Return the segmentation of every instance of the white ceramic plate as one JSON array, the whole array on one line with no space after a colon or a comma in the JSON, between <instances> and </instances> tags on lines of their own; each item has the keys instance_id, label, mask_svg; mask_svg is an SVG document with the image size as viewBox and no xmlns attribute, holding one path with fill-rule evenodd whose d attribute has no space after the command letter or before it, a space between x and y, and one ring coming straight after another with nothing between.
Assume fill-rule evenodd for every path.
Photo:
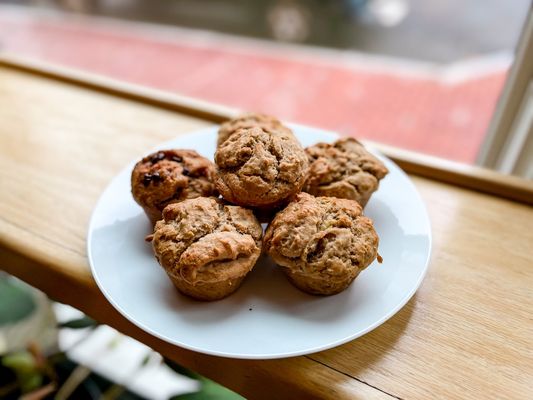
<instances>
[{"instance_id":1,"label":"white ceramic plate","mask_svg":"<svg viewBox=\"0 0 533 400\"><path fill-rule=\"evenodd\" d=\"M155 259L150 245L142 239L151 231L150 225L142 210L133 200L130 193L130 174L134 163L127 166L110 184L99 199L92 216L88 234L88 255L94 277L103 293L119 312L142 329L170 343L202 353L235 358L260 359L279 358L307 354L334 347L359 337L380 325L402 308L419 287L427 269L431 245L431 230L425 207L409 178L391 160L381 157L390 171L364 210L373 219L380 238L379 252L384 260L382 264L375 262L362 272L350 287L340 294L329 297L317 297L305 294L292 286L268 258L263 256L237 292L224 300L208 303L195 301L178 294ZM204 130L181 136L157 148L190 148L211 159L215 150L216 126ZM333 142L338 136L316 129L293 125L295 133L305 147L320 141Z\"/></svg>"}]
</instances>

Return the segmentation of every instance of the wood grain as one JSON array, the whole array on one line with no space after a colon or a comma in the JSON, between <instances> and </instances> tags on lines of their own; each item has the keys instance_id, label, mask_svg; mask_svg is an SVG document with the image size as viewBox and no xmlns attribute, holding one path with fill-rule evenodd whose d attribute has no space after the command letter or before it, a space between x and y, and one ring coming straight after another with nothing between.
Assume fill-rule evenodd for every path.
<instances>
[{"instance_id":1,"label":"wood grain","mask_svg":"<svg viewBox=\"0 0 533 400\"><path fill-rule=\"evenodd\" d=\"M140 340L178 361L252 398L499 398L527 398L533 390L533 323L531 318L533 269L531 248L533 219L532 208L522 204L422 178L413 179L428 207L434 236L433 254L429 273L417 295L394 317L379 328L359 339L334 349L309 356L271 361L243 361L205 356L171 346L141 331L119 315L102 296L91 277L87 263L85 243L88 221L98 196L109 181L127 162L140 156L157 143L212 123L201 118L179 113L113 94L0 65L0 267L42 289L54 298L70 304Z\"/></svg>"},{"instance_id":2,"label":"wood grain","mask_svg":"<svg viewBox=\"0 0 533 400\"><path fill-rule=\"evenodd\" d=\"M391 321L360 339L338 348L311 357L348 374L358 377L402 398L529 398L533 388L533 323L531 318L533 270L531 246L533 242L533 213L530 207L415 177L414 181L428 207L433 231L433 254L430 268L423 284L412 301Z\"/></svg>"}]
</instances>

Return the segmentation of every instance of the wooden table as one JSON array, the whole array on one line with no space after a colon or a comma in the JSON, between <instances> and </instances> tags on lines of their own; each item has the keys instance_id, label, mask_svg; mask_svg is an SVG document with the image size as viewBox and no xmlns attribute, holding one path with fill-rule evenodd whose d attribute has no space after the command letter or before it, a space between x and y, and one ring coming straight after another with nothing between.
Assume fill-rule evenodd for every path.
<instances>
[{"instance_id":1,"label":"wooden table","mask_svg":"<svg viewBox=\"0 0 533 400\"><path fill-rule=\"evenodd\" d=\"M386 323L363 337L331 350L296 358L265 361L235 360L203 355L172 346L145 333L124 319L103 297L92 278L86 257L86 236L90 215L98 197L111 178L128 162L158 143L179 135L220 121L230 114L230 110L175 96L48 67L40 67L4 57L0 62L0 267L39 288L56 300L73 305L93 317L151 346L156 350L250 398L334 398L425 399L429 398L518 399L532 398L533 388L533 251L533 186L531 182L385 147L384 151L410 173L429 210L434 238L432 259L429 271L419 291L403 309Z\"/></svg>"}]
</instances>

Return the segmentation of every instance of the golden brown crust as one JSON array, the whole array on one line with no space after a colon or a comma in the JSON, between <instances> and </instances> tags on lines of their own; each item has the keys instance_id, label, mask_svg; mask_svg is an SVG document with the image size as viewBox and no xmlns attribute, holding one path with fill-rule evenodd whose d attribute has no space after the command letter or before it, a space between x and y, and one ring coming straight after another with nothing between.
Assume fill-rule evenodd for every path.
<instances>
[{"instance_id":1,"label":"golden brown crust","mask_svg":"<svg viewBox=\"0 0 533 400\"><path fill-rule=\"evenodd\" d=\"M216 187L225 199L234 204L259 208L274 208L283 204L288 201L296 194L300 192L307 174L308 162L304 151L293 135L268 132L258 127L247 129L242 129L236 132L218 148L215 154L215 161L218 173L216 181Z\"/></svg>"},{"instance_id":2,"label":"golden brown crust","mask_svg":"<svg viewBox=\"0 0 533 400\"><path fill-rule=\"evenodd\" d=\"M310 165L309 172L303 190L316 196L324 196L350 199L359 202L364 208L372 193L378 189L379 182L389 171L382 162L366 150L363 145L353 138L343 138L332 144L320 143L305 149L308 156Z\"/></svg>"},{"instance_id":3,"label":"golden brown crust","mask_svg":"<svg viewBox=\"0 0 533 400\"><path fill-rule=\"evenodd\" d=\"M268 131L274 132L278 131L285 134L292 134L292 131L281 123L277 118L265 114L255 113L246 113L224 123L219 127L217 145L218 147L233 134L240 129L256 127L256 126Z\"/></svg>"},{"instance_id":4,"label":"golden brown crust","mask_svg":"<svg viewBox=\"0 0 533 400\"><path fill-rule=\"evenodd\" d=\"M136 164L132 172L131 179L132 194L136 202L142 207L153 224L160 219L162 210L169 204L178 202L191 198L216 195L216 191L214 183L215 173L215 167L213 163L192 150L163 150L148 155Z\"/></svg>"},{"instance_id":5,"label":"golden brown crust","mask_svg":"<svg viewBox=\"0 0 533 400\"><path fill-rule=\"evenodd\" d=\"M253 267L261 252L261 244L262 228L251 211L238 206L225 205L219 200L214 198L200 197L167 206L163 212L163 219L156 223L152 240L152 245L157 259L177 288L183 293L201 300L213 300L225 297L237 289L241 281Z\"/></svg>"},{"instance_id":6,"label":"golden brown crust","mask_svg":"<svg viewBox=\"0 0 533 400\"><path fill-rule=\"evenodd\" d=\"M301 192L285 209L279 212L267 228L264 239L264 249L283 269L290 281L302 290L312 294L331 295L346 289L362 270L366 268L376 258L379 240L371 220L363 215L361 206L355 201L330 197L316 197Z\"/></svg>"}]
</instances>

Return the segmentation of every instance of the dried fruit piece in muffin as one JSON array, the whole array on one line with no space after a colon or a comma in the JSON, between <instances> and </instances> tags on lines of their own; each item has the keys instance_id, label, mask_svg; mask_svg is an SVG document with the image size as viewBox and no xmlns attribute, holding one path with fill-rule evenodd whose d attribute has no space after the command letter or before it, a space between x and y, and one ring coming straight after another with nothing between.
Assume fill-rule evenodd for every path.
<instances>
[{"instance_id":1,"label":"dried fruit piece in muffin","mask_svg":"<svg viewBox=\"0 0 533 400\"><path fill-rule=\"evenodd\" d=\"M380 180L384 178L388 170L382 162L365 149L363 145L353 138L343 138L331 144L320 143L305 149L309 159L310 167L303 191L316 196L326 196L350 199L358 202L364 207L372 194L378 189Z\"/></svg>"},{"instance_id":2,"label":"dried fruit piece in muffin","mask_svg":"<svg viewBox=\"0 0 533 400\"><path fill-rule=\"evenodd\" d=\"M215 167L213 163L192 150L163 150L151 154L145 157L135 165L131 177L131 188L134 199L144 210L146 214L153 224L160 219L162 210L169 204L195 197L217 195L214 183Z\"/></svg>"},{"instance_id":3,"label":"dried fruit piece in muffin","mask_svg":"<svg viewBox=\"0 0 533 400\"><path fill-rule=\"evenodd\" d=\"M277 214L266 230L263 248L283 270L291 283L303 291L313 294L330 295L338 293L346 289L361 272L376 259L379 240L371 220L363 215L361 206L356 201L329 197L315 197L306 193L301 193L286 208Z\"/></svg>"},{"instance_id":4,"label":"dried fruit piece in muffin","mask_svg":"<svg viewBox=\"0 0 533 400\"><path fill-rule=\"evenodd\" d=\"M246 113L223 123L220 127L218 134L217 147L225 141L233 134L240 129L246 128L259 127L265 130L273 132L279 132L292 135L292 131L281 123L277 118L265 114L255 113Z\"/></svg>"},{"instance_id":5,"label":"dried fruit piece in muffin","mask_svg":"<svg viewBox=\"0 0 533 400\"><path fill-rule=\"evenodd\" d=\"M296 194L300 192L307 174L308 165L307 156L298 141L291 135L268 132L258 127L243 129L236 132L218 148L215 154L215 162L217 166L217 173L216 186L218 190L227 201L239 205L265 209L277 207L283 204Z\"/></svg>"},{"instance_id":6,"label":"dried fruit piece in muffin","mask_svg":"<svg viewBox=\"0 0 533 400\"><path fill-rule=\"evenodd\" d=\"M167 206L163 212L163 219L157 222L154 229L154 234L150 237L155 254L158 261L179 291L193 298L207 301L220 299L234 292L255 264L261 252L262 228L251 211L238 206L225 205L221 200L214 198L200 197Z\"/></svg>"}]
</instances>

